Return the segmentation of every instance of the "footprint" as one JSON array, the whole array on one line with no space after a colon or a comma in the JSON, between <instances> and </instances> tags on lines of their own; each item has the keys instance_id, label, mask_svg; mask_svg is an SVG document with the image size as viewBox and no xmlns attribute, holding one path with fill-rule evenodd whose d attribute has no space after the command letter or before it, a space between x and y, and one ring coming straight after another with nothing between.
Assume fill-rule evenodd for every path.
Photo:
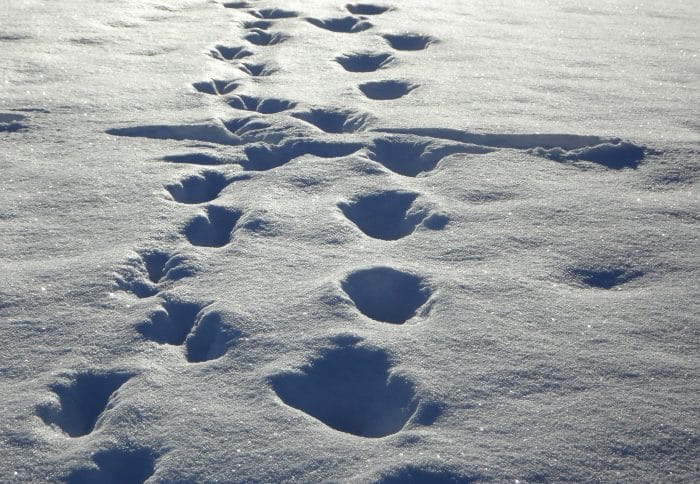
<instances>
[{"instance_id":1,"label":"footprint","mask_svg":"<svg viewBox=\"0 0 700 484\"><path fill-rule=\"evenodd\" d=\"M265 9L251 10L249 12L250 14L260 19L271 20L297 17L298 13L294 11L285 10L277 8L263 8Z\"/></svg>"},{"instance_id":2,"label":"footprint","mask_svg":"<svg viewBox=\"0 0 700 484\"><path fill-rule=\"evenodd\" d=\"M319 129L327 133L350 133L364 130L370 121L368 115L349 110L329 108L313 108L308 111L303 112L293 113L292 116L313 125Z\"/></svg>"},{"instance_id":3,"label":"footprint","mask_svg":"<svg viewBox=\"0 0 700 484\"><path fill-rule=\"evenodd\" d=\"M359 88L365 96L371 99L378 100L390 100L399 98L406 95L419 86L402 81L394 80L386 80L382 81L372 81L363 83L359 85Z\"/></svg>"},{"instance_id":4,"label":"footprint","mask_svg":"<svg viewBox=\"0 0 700 484\"><path fill-rule=\"evenodd\" d=\"M605 166L606 168L618 170L626 168L636 169L645 156L644 148L628 142L619 140L616 142L602 143L597 145L584 147L568 151L559 147L549 149L537 148L530 150L531 154L544 157L559 162L569 162L586 161L596 163Z\"/></svg>"},{"instance_id":5,"label":"footprint","mask_svg":"<svg viewBox=\"0 0 700 484\"><path fill-rule=\"evenodd\" d=\"M147 338L160 344L166 344L178 346L183 344L197 322L200 312L207 306L203 304L185 302L175 299L164 301L159 309L155 311L149 316L148 321L141 323L137 326L137 330Z\"/></svg>"},{"instance_id":6,"label":"footprint","mask_svg":"<svg viewBox=\"0 0 700 484\"><path fill-rule=\"evenodd\" d=\"M244 21L242 25L244 29L249 30L255 29L266 30L270 28L274 23L273 21L263 20L257 20L255 21Z\"/></svg>"},{"instance_id":7,"label":"footprint","mask_svg":"<svg viewBox=\"0 0 700 484\"><path fill-rule=\"evenodd\" d=\"M210 50L210 55L216 59L224 61L230 61L245 58L255 54L243 47L238 46L236 47L229 47L218 45Z\"/></svg>"},{"instance_id":8,"label":"footprint","mask_svg":"<svg viewBox=\"0 0 700 484\"><path fill-rule=\"evenodd\" d=\"M187 239L191 244L196 246L217 248L222 247L230 242L234 229L242 214L242 212L215 205L209 205L204 208L204 213L201 213L192 218L184 227L183 233Z\"/></svg>"},{"instance_id":9,"label":"footprint","mask_svg":"<svg viewBox=\"0 0 700 484\"><path fill-rule=\"evenodd\" d=\"M51 390L58 396L58 403L54 402L38 406L38 415L48 425L56 425L71 437L80 437L90 434L96 427L101 416L105 411L113 394L132 377L134 373L105 372L89 371L74 375L69 383L57 383L51 386Z\"/></svg>"},{"instance_id":10,"label":"footprint","mask_svg":"<svg viewBox=\"0 0 700 484\"><path fill-rule=\"evenodd\" d=\"M20 114L10 113L6 113L0 112L0 133L5 132L16 132L25 129L26 125L22 121L26 120L26 116Z\"/></svg>"},{"instance_id":11,"label":"footprint","mask_svg":"<svg viewBox=\"0 0 700 484\"><path fill-rule=\"evenodd\" d=\"M87 484L98 483L116 484L121 483L142 484L154 474L157 456L155 452L150 449L139 447L129 447L124 449L113 449L96 452L92 457L95 466L80 468L72 471L66 479L67 484Z\"/></svg>"},{"instance_id":12,"label":"footprint","mask_svg":"<svg viewBox=\"0 0 700 484\"><path fill-rule=\"evenodd\" d=\"M174 346L184 346L184 354L187 361L192 363L212 360L223 356L231 345L240 335L240 331L231 328L224 323L221 316L218 312L203 312L207 305L196 303L189 303L178 300L165 300L160 308L151 314L149 320L137 326L137 330L147 338L160 344L166 344Z\"/></svg>"},{"instance_id":13,"label":"footprint","mask_svg":"<svg viewBox=\"0 0 700 484\"><path fill-rule=\"evenodd\" d=\"M413 384L410 380L391 372L392 367L389 355L383 350L371 347L345 345L328 350L318 358L296 371L276 374L270 378L271 386L284 403L313 417L335 430L366 438L380 438L399 432L416 411L417 403Z\"/></svg>"},{"instance_id":14,"label":"footprint","mask_svg":"<svg viewBox=\"0 0 700 484\"><path fill-rule=\"evenodd\" d=\"M273 114L294 108L296 106L296 102L273 98L267 98L267 99L244 95L237 95L227 99L227 103L232 107L236 109L257 112L263 114Z\"/></svg>"},{"instance_id":15,"label":"footprint","mask_svg":"<svg viewBox=\"0 0 700 484\"><path fill-rule=\"evenodd\" d=\"M428 218L428 209L417 207L414 203L419 194L405 191L385 191L358 197L348 202L342 202L337 205L346 217L356 225L362 232L371 237L383 240L397 240L412 234L418 225ZM447 222L447 217L433 213L428 224L428 228L435 229L444 227Z\"/></svg>"},{"instance_id":16,"label":"footprint","mask_svg":"<svg viewBox=\"0 0 700 484\"><path fill-rule=\"evenodd\" d=\"M426 49L431 44L436 42L436 40L429 36L418 34L386 34L382 36L389 44L393 48L397 50L408 51L413 51Z\"/></svg>"},{"instance_id":17,"label":"footprint","mask_svg":"<svg viewBox=\"0 0 700 484\"><path fill-rule=\"evenodd\" d=\"M185 355L188 362L195 363L209 361L219 358L225 354L228 350L242 334L239 330L232 328L223 322L222 316L216 312L211 312L202 316L197 323L193 332L191 332L185 341Z\"/></svg>"},{"instance_id":18,"label":"footprint","mask_svg":"<svg viewBox=\"0 0 700 484\"><path fill-rule=\"evenodd\" d=\"M298 157L305 155L312 155L325 158L343 157L355 152L361 148L360 144L324 142L309 140L293 140L280 145L270 145L265 143L249 144L244 150L248 161L242 163L244 169L252 171L263 171L272 169L283 165Z\"/></svg>"},{"instance_id":19,"label":"footprint","mask_svg":"<svg viewBox=\"0 0 700 484\"><path fill-rule=\"evenodd\" d=\"M381 164L388 169L403 176L415 177L422 173L426 173L435 169L442 159L452 154L459 153L474 153L481 154L493 151L492 149L464 144L449 144L425 140L418 138L377 138L368 152L369 159Z\"/></svg>"},{"instance_id":20,"label":"footprint","mask_svg":"<svg viewBox=\"0 0 700 484\"><path fill-rule=\"evenodd\" d=\"M348 275L341 283L341 287L362 314L373 320L394 324L402 324L416 315L417 311L426 303L431 295L431 291L422 277L406 272L399 271L388 267L379 266L355 271Z\"/></svg>"},{"instance_id":21,"label":"footprint","mask_svg":"<svg viewBox=\"0 0 700 484\"><path fill-rule=\"evenodd\" d=\"M364 3L356 3L354 4L348 4L344 7L351 13L355 15L378 15L386 12L392 8L387 6L370 4Z\"/></svg>"},{"instance_id":22,"label":"footprint","mask_svg":"<svg viewBox=\"0 0 700 484\"><path fill-rule=\"evenodd\" d=\"M253 63L243 62L238 68L250 76L255 77L269 76L278 71L279 69L273 65L269 63L261 62L263 63Z\"/></svg>"},{"instance_id":23,"label":"footprint","mask_svg":"<svg viewBox=\"0 0 700 484\"><path fill-rule=\"evenodd\" d=\"M241 85L234 81L212 79L208 81L201 81L193 83L192 86L199 92L214 95L225 95L231 93Z\"/></svg>"},{"instance_id":24,"label":"footprint","mask_svg":"<svg viewBox=\"0 0 700 484\"><path fill-rule=\"evenodd\" d=\"M207 166L212 166L226 164L226 160L217 156L204 153L189 153L185 154L169 155L162 157L163 161L174 163L180 163Z\"/></svg>"},{"instance_id":25,"label":"footprint","mask_svg":"<svg viewBox=\"0 0 700 484\"><path fill-rule=\"evenodd\" d=\"M137 256L129 261L122 267L118 269L115 282L120 289L131 293L140 298L146 298L157 294L165 283L174 281L194 275L196 271L183 255L152 249L147 249L139 252Z\"/></svg>"},{"instance_id":26,"label":"footprint","mask_svg":"<svg viewBox=\"0 0 700 484\"><path fill-rule=\"evenodd\" d=\"M424 483L439 484L470 484L484 481L483 477L479 476L467 476L448 469L441 468L442 466L434 466L432 465L425 469L413 464L409 464L390 473L378 481L378 484L420 484Z\"/></svg>"},{"instance_id":27,"label":"footprint","mask_svg":"<svg viewBox=\"0 0 700 484\"><path fill-rule=\"evenodd\" d=\"M367 30L373 26L371 23L363 19L351 16L345 16L347 17L326 19L308 18L306 19L308 22L318 27L337 33L355 33Z\"/></svg>"},{"instance_id":28,"label":"footprint","mask_svg":"<svg viewBox=\"0 0 700 484\"><path fill-rule=\"evenodd\" d=\"M210 171L205 171L198 174L190 175L183 178L179 181L165 185L165 189L167 190L174 201L186 204L197 204L211 201L218 197L221 191L230 184L233 180L218 172Z\"/></svg>"},{"instance_id":29,"label":"footprint","mask_svg":"<svg viewBox=\"0 0 700 484\"><path fill-rule=\"evenodd\" d=\"M244 36L244 39L253 44L259 46L269 46L278 44L283 42L289 39L288 35L281 33L270 33L266 31L262 30L252 30L251 32Z\"/></svg>"},{"instance_id":30,"label":"footprint","mask_svg":"<svg viewBox=\"0 0 700 484\"><path fill-rule=\"evenodd\" d=\"M627 267L621 266L607 266L609 267L589 268L591 267L581 268L572 268L568 270L568 278L573 280L575 284L601 289L610 289L621 285L638 278L644 276L644 272L637 270L633 270Z\"/></svg>"},{"instance_id":31,"label":"footprint","mask_svg":"<svg viewBox=\"0 0 700 484\"><path fill-rule=\"evenodd\" d=\"M223 3L223 7L227 8L238 9L249 8L253 6L249 3L245 1L237 1L235 2L231 2Z\"/></svg>"},{"instance_id":32,"label":"footprint","mask_svg":"<svg viewBox=\"0 0 700 484\"><path fill-rule=\"evenodd\" d=\"M250 116L248 117L236 118L223 122L223 124L228 131L238 136L242 136L253 131L262 130L271 127L270 123L266 122L255 116Z\"/></svg>"},{"instance_id":33,"label":"footprint","mask_svg":"<svg viewBox=\"0 0 700 484\"><path fill-rule=\"evenodd\" d=\"M390 54L384 53L379 53L358 52L341 55L334 59L347 71L352 72L372 72L384 67L391 63L394 59Z\"/></svg>"}]
</instances>

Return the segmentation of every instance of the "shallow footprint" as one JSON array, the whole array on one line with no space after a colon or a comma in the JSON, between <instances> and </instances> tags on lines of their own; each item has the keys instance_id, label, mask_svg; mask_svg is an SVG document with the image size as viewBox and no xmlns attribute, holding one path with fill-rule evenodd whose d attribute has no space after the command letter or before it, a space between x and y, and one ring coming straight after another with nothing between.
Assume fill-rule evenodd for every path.
<instances>
[{"instance_id":1,"label":"shallow footprint","mask_svg":"<svg viewBox=\"0 0 700 484\"><path fill-rule=\"evenodd\" d=\"M245 1L237 1L235 2L229 2L223 3L223 7L226 8L238 9L249 8L253 6L249 3Z\"/></svg>"},{"instance_id":2,"label":"shallow footprint","mask_svg":"<svg viewBox=\"0 0 700 484\"><path fill-rule=\"evenodd\" d=\"M345 16L347 17L324 19L310 18L305 19L310 23L318 27L338 33L355 33L367 30L373 26L371 23L363 19L351 16Z\"/></svg>"},{"instance_id":3,"label":"shallow footprint","mask_svg":"<svg viewBox=\"0 0 700 484\"><path fill-rule=\"evenodd\" d=\"M417 401L413 383L408 379L393 373L389 355L382 349L348 344L329 350L297 371L273 375L270 380L273 389L284 403L309 415L336 430L362 437L373 438L384 437L399 432L416 411Z\"/></svg>"},{"instance_id":4,"label":"shallow footprint","mask_svg":"<svg viewBox=\"0 0 700 484\"><path fill-rule=\"evenodd\" d=\"M388 100L397 99L406 95L419 86L404 81L392 80L386 80L384 81L371 81L359 85L359 88L366 97L375 100Z\"/></svg>"},{"instance_id":5,"label":"shallow footprint","mask_svg":"<svg viewBox=\"0 0 700 484\"><path fill-rule=\"evenodd\" d=\"M354 53L344 54L335 58L335 59L346 71L353 72L372 72L384 67L391 63L394 59L390 54L384 53L376 53L358 52Z\"/></svg>"},{"instance_id":6,"label":"shallow footprint","mask_svg":"<svg viewBox=\"0 0 700 484\"><path fill-rule=\"evenodd\" d=\"M345 6L348 11L353 14L358 15L378 15L386 12L390 10L391 8L387 6L370 4L364 3L356 3L354 4L348 4Z\"/></svg>"},{"instance_id":7,"label":"shallow footprint","mask_svg":"<svg viewBox=\"0 0 700 484\"><path fill-rule=\"evenodd\" d=\"M393 48L397 50L413 51L426 49L429 45L435 42L435 39L429 36L418 34L387 34L382 36L389 44Z\"/></svg>"},{"instance_id":8,"label":"shallow footprint","mask_svg":"<svg viewBox=\"0 0 700 484\"><path fill-rule=\"evenodd\" d=\"M267 20L278 19L298 17L298 13L294 11L285 10L276 8L263 8L265 9L250 10L249 13L255 17Z\"/></svg>"},{"instance_id":9,"label":"shallow footprint","mask_svg":"<svg viewBox=\"0 0 700 484\"><path fill-rule=\"evenodd\" d=\"M634 270L624 266L612 266L592 267L582 267L570 268L568 271L568 278L572 280L575 284L599 289L610 289L624 284L630 281L644 276L644 272L639 270Z\"/></svg>"}]
</instances>

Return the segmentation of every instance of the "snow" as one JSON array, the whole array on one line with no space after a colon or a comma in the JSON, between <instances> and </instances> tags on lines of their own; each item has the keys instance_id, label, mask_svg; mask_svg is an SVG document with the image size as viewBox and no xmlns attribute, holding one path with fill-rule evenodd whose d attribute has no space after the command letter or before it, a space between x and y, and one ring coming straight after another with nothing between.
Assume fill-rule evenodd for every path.
<instances>
[{"instance_id":1,"label":"snow","mask_svg":"<svg viewBox=\"0 0 700 484\"><path fill-rule=\"evenodd\" d=\"M694 2L596 0L583 6L569 0L344 2L318 0L18 1L3 4L0 25L2 61L0 100L0 336L0 407L0 482L378 482L697 481L698 255L698 10Z\"/></svg>"}]
</instances>

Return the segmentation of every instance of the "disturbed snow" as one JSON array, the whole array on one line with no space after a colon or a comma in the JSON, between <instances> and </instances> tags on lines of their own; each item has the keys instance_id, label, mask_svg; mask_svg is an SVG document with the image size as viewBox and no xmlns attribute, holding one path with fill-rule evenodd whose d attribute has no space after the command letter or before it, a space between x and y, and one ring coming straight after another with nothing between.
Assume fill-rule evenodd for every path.
<instances>
[{"instance_id":1,"label":"disturbed snow","mask_svg":"<svg viewBox=\"0 0 700 484\"><path fill-rule=\"evenodd\" d=\"M22 0L5 4L0 30L4 66L0 99L0 260L1 405L0 480L88 482L271 482L690 481L697 480L697 311L698 11L691 3L595 0L586 7L565 0L509 3L391 1L350 3L316 0L57 2Z\"/></svg>"}]
</instances>

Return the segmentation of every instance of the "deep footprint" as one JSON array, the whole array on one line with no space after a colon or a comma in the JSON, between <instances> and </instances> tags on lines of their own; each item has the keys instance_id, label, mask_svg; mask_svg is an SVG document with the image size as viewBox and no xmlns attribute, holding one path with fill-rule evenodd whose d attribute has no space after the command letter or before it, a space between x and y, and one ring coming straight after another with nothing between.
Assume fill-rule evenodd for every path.
<instances>
[{"instance_id":1,"label":"deep footprint","mask_svg":"<svg viewBox=\"0 0 700 484\"><path fill-rule=\"evenodd\" d=\"M201 311L206 305L175 300L168 300L163 302L161 308L153 312L150 316L148 320L138 325L137 330L147 338L160 344L166 344L178 346L183 344L195 325Z\"/></svg>"},{"instance_id":2,"label":"deep footprint","mask_svg":"<svg viewBox=\"0 0 700 484\"><path fill-rule=\"evenodd\" d=\"M225 95L231 93L239 87L238 83L234 81L212 79L209 81L200 81L192 84L197 91L202 93L214 95Z\"/></svg>"},{"instance_id":3,"label":"deep footprint","mask_svg":"<svg viewBox=\"0 0 700 484\"><path fill-rule=\"evenodd\" d=\"M112 449L95 453L92 458L97 467L87 467L74 470L66 479L67 484L91 484L96 483L115 484L126 483L141 484L154 474L157 456L155 452L146 448L137 447L128 449Z\"/></svg>"},{"instance_id":4,"label":"deep footprint","mask_svg":"<svg viewBox=\"0 0 700 484\"><path fill-rule=\"evenodd\" d=\"M147 249L139 252L138 257L130 261L117 271L116 284L122 290L131 293L140 298L150 297L158 293L162 283L181 279L185 277L192 276L196 270L187 262L186 258L180 255L154 249Z\"/></svg>"},{"instance_id":5,"label":"deep footprint","mask_svg":"<svg viewBox=\"0 0 700 484\"><path fill-rule=\"evenodd\" d=\"M268 99L244 95L238 95L227 99L227 103L233 108L237 109L257 112L263 114L273 114L294 108L296 104L295 102L273 98L266 98Z\"/></svg>"},{"instance_id":6,"label":"deep footprint","mask_svg":"<svg viewBox=\"0 0 700 484\"><path fill-rule=\"evenodd\" d=\"M333 429L361 437L378 438L397 433L402 429L415 412L417 405L413 383L409 380L391 373L391 364L388 354L381 349L348 345L331 349L298 371L278 374L269 378L273 389L284 403L310 415Z\"/></svg>"},{"instance_id":7,"label":"deep footprint","mask_svg":"<svg viewBox=\"0 0 700 484\"><path fill-rule=\"evenodd\" d=\"M371 237L383 240L397 240L413 233L415 229L427 216L427 211L414 208L414 202L419 194L402 191L386 191L384 192L358 197L347 203L342 202L337 205L346 217L356 225L362 232Z\"/></svg>"},{"instance_id":8,"label":"deep footprint","mask_svg":"<svg viewBox=\"0 0 700 484\"><path fill-rule=\"evenodd\" d=\"M279 44L289 39L288 35L281 33L274 33L272 34L263 30L252 30L250 33L244 36L244 39L253 44L259 46L269 46Z\"/></svg>"},{"instance_id":9,"label":"deep footprint","mask_svg":"<svg viewBox=\"0 0 700 484\"><path fill-rule=\"evenodd\" d=\"M71 437L78 437L90 434L95 428L97 422L105 410L112 395L134 375L130 373L116 373L86 372L76 374L71 382L67 384L61 383L52 385L51 390L59 397L59 405L47 404L38 407L38 414L47 425L56 425Z\"/></svg>"},{"instance_id":10,"label":"deep footprint","mask_svg":"<svg viewBox=\"0 0 700 484\"><path fill-rule=\"evenodd\" d=\"M431 291L422 277L387 267L372 267L367 269L358 270L348 275L341 283L341 287L362 314L373 320L394 324L402 324L416 315L416 312L430 299Z\"/></svg>"},{"instance_id":11,"label":"deep footprint","mask_svg":"<svg viewBox=\"0 0 700 484\"><path fill-rule=\"evenodd\" d=\"M435 42L435 39L429 36L418 34L385 34L383 37L389 44L393 48L397 50L408 51L414 51L426 49L431 44Z\"/></svg>"},{"instance_id":12,"label":"deep footprint","mask_svg":"<svg viewBox=\"0 0 700 484\"><path fill-rule=\"evenodd\" d=\"M369 22L360 18L349 16L339 18L322 19L314 18L307 18L306 20L313 25L337 33L355 33L364 31L374 26Z\"/></svg>"},{"instance_id":13,"label":"deep footprint","mask_svg":"<svg viewBox=\"0 0 700 484\"><path fill-rule=\"evenodd\" d=\"M329 158L346 156L360 149L362 145L350 143L342 143L324 142L312 140L292 140L280 145L272 145L261 143L248 145L245 149L247 161L241 163L245 170L258 171L264 171L279 167L298 157L305 155L312 155L324 158Z\"/></svg>"},{"instance_id":14,"label":"deep footprint","mask_svg":"<svg viewBox=\"0 0 700 484\"><path fill-rule=\"evenodd\" d=\"M313 125L324 132L331 133L349 133L364 130L368 124L369 120L369 116L358 112L340 109L334 109L314 108L308 111L293 113L292 116Z\"/></svg>"},{"instance_id":15,"label":"deep footprint","mask_svg":"<svg viewBox=\"0 0 700 484\"><path fill-rule=\"evenodd\" d=\"M373 81L360 84L359 88L364 95L373 100L388 100L397 99L406 95L419 86L407 82L395 80L386 80L384 81Z\"/></svg>"},{"instance_id":16,"label":"deep footprint","mask_svg":"<svg viewBox=\"0 0 700 484\"><path fill-rule=\"evenodd\" d=\"M240 59L254 55L254 53L248 50L243 47L230 47L218 45L210 50L210 55L216 59L224 61L230 61Z\"/></svg>"},{"instance_id":17,"label":"deep footprint","mask_svg":"<svg viewBox=\"0 0 700 484\"><path fill-rule=\"evenodd\" d=\"M246 21L242 24L244 29L248 30L255 29L266 30L270 28L274 23L273 21L265 20L257 20L255 21Z\"/></svg>"},{"instance_id":18,"label":"deep footprint","mask_svg":"<svg viewBox=\"0 0 700 484\"><path fill-rule=\"evenodd\" d=\"M391 171L404 176L415 177L422 173L430 172L435 169L443 158L456 153L487 153L494 150L488 148L468 145L448 144L412 138L380 138L375 140L368 153L369 159L381 164Z\"/></svg>"},{"instance_id":19,"label":"deep footprint","mask_svg":"<svg viewBox=\"0 0 700 484\"><path fill-rule=\"evenodd\" d=\"M424 483L437 484L469 484L479 482L483 479L477 476L473 477L459 474L453 471L446 469L439 468L441 467L424 469L415 465L408 465L391 473L377 482L380 484L420 484Z\"/></svg>"},{"instance_id":20,"label":"deep footprint","mask_svg":"<svg viewBox=\"0 0 700 484\"><path fill-rule=\"evenodd\" d=\"M241 335L240 331L227 325L223 320L221 315L216 312L211 312L201 317L198 321L195 328L185 340L185 356L188 362L193 363L205 362L219 358L225 354Z\"/></svg>"},{"instance_id":21,"label":"deep footprint","mask_svg":"<svg viewBox=\"0 0 700 484\"><path fill-rule=\"evenodd\" d=\"M334 59L348 72L373 72L390 64L394 59L390 54L384 53L377 53L358 52L341 55Z\"/></svg>"},{"instance_id":22,"label":"deep footprint","mask_svg":"<svg viewBox=\"0 0 700 484\"><path fill-rule=\"evenodd\" d=\"M363 3L358 3L354 4L348 4L344 7L351 13L355 15L377 15L382 14L390 10L390 7L380 5L376 5Z\"/></svg>"},{"instance_id":23,"label":"deep footprint","mask_svg":"<svg viewBox=\"0 0 700 484\"><path fill-rule=\"evenodd\" d=\"M217 248L222 247L230 242L235 227L243 212L218 206L210 205L205 208L205 212L197 215L190 220L183 229L183 233L187 239L191 244L196 246Z\"/></svg>"},{"instance_id":24,"label":"deep footprint","mask_svg":"<svg viewBox=\"0 0 700 484\"><path fill-rule=\"evenodd\" d=\"M238 68L250 76L255 77L269 76L273 74L279 70L276 67L268 63L249 63L243 62Z\"/></svg>"},{"instance_id":25,"label":"deep footprint","mask_svg":"<svg viewBox=\"0 0 700 484\"><path fill-rule=\"evenodd\" d=\"M205 171L198 174L190 175L176 182L165 185L165 189L167 190L174 201L186 204L197 204L211 201L218 197L221 191L231 183L231 180L221 173L212 171Z\"/></svg>"}]
</instances>

